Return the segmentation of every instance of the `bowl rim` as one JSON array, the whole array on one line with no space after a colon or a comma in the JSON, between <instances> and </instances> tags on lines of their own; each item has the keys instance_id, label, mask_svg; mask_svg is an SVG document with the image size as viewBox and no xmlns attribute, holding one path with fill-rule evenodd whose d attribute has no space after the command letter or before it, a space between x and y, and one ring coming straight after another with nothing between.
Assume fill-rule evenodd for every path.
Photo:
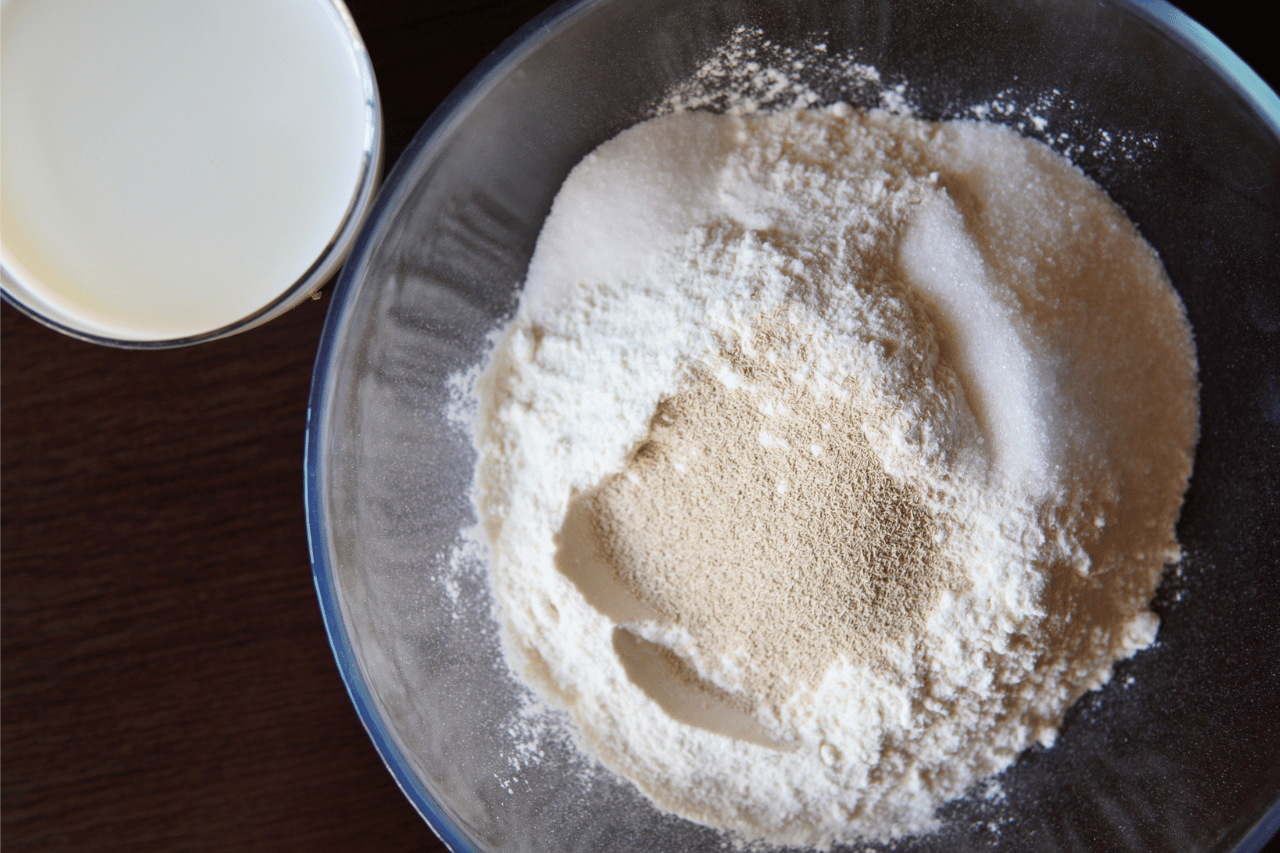
<instances>
[{"instance_id":1,"label":"bowl rim","mask_svg":"<svg viewBox=\"0 0 1280 853\"><path fill-rule=\"evenodd\" d=\"M478 100L514 62L537 48L590 8L612 0L560 0L524 24L481 61L439 104L408 144L386 176L353 243L332 292L315 358L304 439L304 507L309 552L323 623L343 682L360 720L396 784L437 837L454 853L481 853L425 786L380 712L354 648L329 557L324 475L320 453L325 444L325 421L335 392L329 380L338 341L349 324L353 294L358 293L358 282L368 264L369 250L382 225L398 208L404 192L403 179L469 105Z\"/></svg>"},{"instance_id":2,"label":"bowl rim","mask_svg":"<svg viewBox=\"0 0 1280 853\"><path fill-rule=\"evenodd\" d=\"M350 250L333 291L318 346L308 404L304 454L304 502L309 551L322 618L339 672L360 720L396 784L444 845L455 853L483 853L427 789L379 710L351 641L351 633L337 587L330 558L322 451L326 444L326 423L335 391L331 382L338 343L350 322L354 295L358 293L372 246L384 223L398 210L408 188L402 182L423 157L430 156L440 137L516 63L591 11L615 0L560 0L525 23L479 63L435 109L414 136L388 174ZM1280 98L1260 76L1210 31L1165 0L1108 0L1159 30L1205 64L1250 106L1274 137L1280 140ZM1257 853L1280 828L1280 801L1279 797L1253 823L1234 847L1234 853Z\"/></svg>"}]
</instances>

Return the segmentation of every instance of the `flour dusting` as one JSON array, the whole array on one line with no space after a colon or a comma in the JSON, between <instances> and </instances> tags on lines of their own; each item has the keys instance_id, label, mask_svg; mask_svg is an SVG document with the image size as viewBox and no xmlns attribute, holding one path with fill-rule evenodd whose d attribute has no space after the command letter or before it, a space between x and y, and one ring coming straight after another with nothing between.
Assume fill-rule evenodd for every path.
<instances>
[{"instance_id":1,"label":"flour dusting","mask_svg":"<svg viewBox=\"0 0 1280 853\"><path fill-rule=\"evenodd\" d=\"M589 154L566 179L540 235L516 317L501 334L482 376L460 378L459 411L472 420L478 458L474 494L508 665L568 722L578 745L666 810L751 842L816 846L932 831L939 806L976 788L986 803L1005 798L995 775L1032 743L1051 744L1067 707L1110 678L1112 665L1153 642L1159 622L1148 606L1165 565L1180 557L1174 533L1198 428L1195 356L1185 313L1155 254L1104 193L1058 153L1003 126L970 121L931 123L906 115L905 87L887 87L874 70L837 57L831 71L889 92L871 112L831 103L784 73L798 54L741 39L645 120ZM529 720L512 772L535 755L540 729Z\"/></svg>"}]
</instances>

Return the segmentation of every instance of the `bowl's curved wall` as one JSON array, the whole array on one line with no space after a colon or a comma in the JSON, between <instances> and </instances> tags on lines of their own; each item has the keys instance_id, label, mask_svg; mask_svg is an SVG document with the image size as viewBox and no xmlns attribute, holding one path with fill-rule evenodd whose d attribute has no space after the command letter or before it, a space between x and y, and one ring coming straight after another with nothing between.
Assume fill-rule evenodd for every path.
<instances>
[{"instance_id":1,"label":"bowl's curved wall","mask_svg":"<svg viewBox=\"0 0 1280 853\"><path fill-rule=\"evenodd\" d=\"M550 738L536 764L524 761L520 689L504 670L480 564L459 555L460 532L473 522L468 496L473 455L468 437L446 414L456 401L450 378L481 361L489 332L509 315L539 228L562 178L585 153L629 124L743 24L797 47L822 32L830 52L850 50L906 91L927 117L955 117L993 99L1011 107L994 115L1065 151L1125 209L1160 253L1189 310L1201 359L1203 436L1179 535L1189 554L1179 575L1168 578L1155 604L1164 622L1157 647L1120 666L1119 678L1072 709L1055 748L1026 754L1004 777L1005 800L956 803L950 829L902 844L910 850L1229 850L1243 840L1280 790L1280 735L1269 703L1280 691L1279 573L1275 572L1280 496L1280 293L1273 267L1280 253L1280 100L1217 43L1164 3L1025 0L875 0L792 3L590 0L556 7L524 29L474 73L427 123L387 181L335 292L316 367L306 449L308 520L318 592L340 668L369 732L407 795L455 850L719 850L714 834L658 814L624 783L581 767L567 743ZM850 95L830 80L820 88L829 100Z\"/></svg>"}]
</instances>

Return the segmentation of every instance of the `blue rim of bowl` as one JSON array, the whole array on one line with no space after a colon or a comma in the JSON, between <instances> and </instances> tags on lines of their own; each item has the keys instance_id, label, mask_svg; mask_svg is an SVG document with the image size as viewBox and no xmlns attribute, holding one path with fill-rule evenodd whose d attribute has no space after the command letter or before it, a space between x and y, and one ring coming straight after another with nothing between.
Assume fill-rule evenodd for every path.
<instances>
[{"instance_id":1,"label":"blue rim of bowl","mask_svg":"<svg viewBox=\"0 0 1280 853\"><path fill-rule=\"evenodd\" d=\"M357 292L374 238L402 198L401 181L437 137L513 63L534 50L592 8L610 0L562 0L530 20L492 52L446 97L415 135L387 177L355 241L333 291L316 356L308 407L304 457L304 499L310 557L324 625L342 678L361 721L397 785L443 843L454 853L482 853L427 790L379 711L354 650L336 589L329 559L320 452L324 444L323 427L333 393L330 370L339 340L349 321L353 295ZM1118 6L1126 7L1207 64L1251 105L1273 134L1280 140L1280 98L1252 69L1206 28L1163 0L1114 0ZM1246 832L1234 849L1234 853L1256 853L1280 828L1280 803L1278 799Z\"/></svg>"},{"instance_id":2,"label":"blue rim of bowl","mask_svg":"<svg viewBox=\"0 0 1280 853\"><path fill-rule=\"evenodd\" d=\"M369 251L380 228L401 200L401 181L444 128L482 94L510 66L602 0L561 0L526 23L491 53L445 98L420 128L388 174L351 249L333 291L317 351L308 405L304 455L304 500L309 551L323 622L342 678L358 716L399 788L446 847L454 853L481 853L426 788L383 718L354 650L330 564L320 451L324 444L323 426L333 394L330 369L339 339L349 320L353 294L358 293L358 282L367 265Z\"/></svg>"}]
</instances>

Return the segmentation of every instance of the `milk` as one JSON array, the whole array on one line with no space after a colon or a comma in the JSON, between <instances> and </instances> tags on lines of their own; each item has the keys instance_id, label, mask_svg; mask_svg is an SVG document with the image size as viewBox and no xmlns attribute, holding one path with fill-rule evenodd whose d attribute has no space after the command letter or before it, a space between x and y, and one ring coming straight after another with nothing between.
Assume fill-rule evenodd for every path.
<instances>
[{"instance_id":1,"label":"milk","mask_svg":"<svg viewBox=\"0 0 1280 853\"><path fill-rule=\"evenodd\" d=\"M281 299L327 249L352 208L369 164L375 96L340 13L326 0L2 0L0 226L9 291L30 308L94 335L128 341L172 340L201 335L241 320Z\"/></svg>"}]
</instances>

